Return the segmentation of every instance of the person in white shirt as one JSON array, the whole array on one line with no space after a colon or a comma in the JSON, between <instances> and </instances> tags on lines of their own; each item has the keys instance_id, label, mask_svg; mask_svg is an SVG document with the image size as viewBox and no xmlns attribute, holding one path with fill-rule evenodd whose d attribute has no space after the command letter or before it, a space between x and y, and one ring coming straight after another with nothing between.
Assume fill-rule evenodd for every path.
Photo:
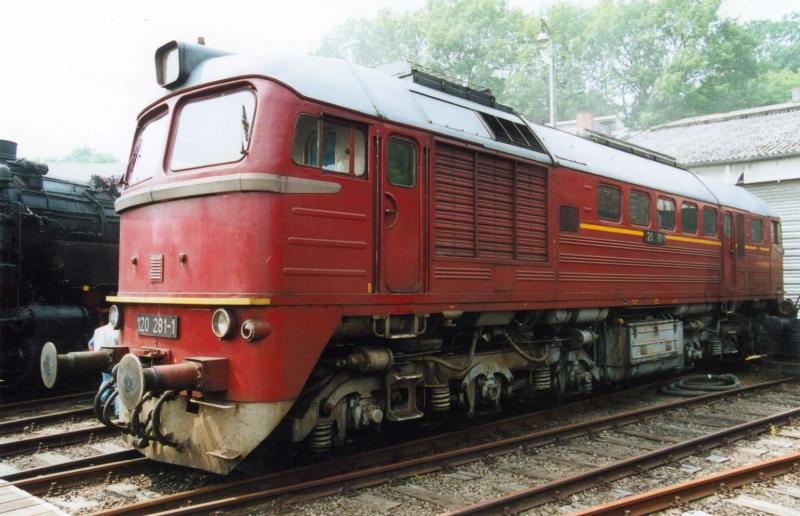
<instances>
[{"instance_id":1,"label":"person in white shirt","mask_svg":"<svg viewBox=\"0 0 800 516\"><path fill-rule=\"evenodd\" d=\"M119 337L120 331L112 328L110 324L106 324L95 329L94 333L88 344L89 351L98 351L105 347L117 346L119 342ZM100 389L111 381L112 377L110 373L104 371L102 374L102 380ZM119 415L119 398L117 397L114 406L115 416Z\"/></svg>"}]
</instances>

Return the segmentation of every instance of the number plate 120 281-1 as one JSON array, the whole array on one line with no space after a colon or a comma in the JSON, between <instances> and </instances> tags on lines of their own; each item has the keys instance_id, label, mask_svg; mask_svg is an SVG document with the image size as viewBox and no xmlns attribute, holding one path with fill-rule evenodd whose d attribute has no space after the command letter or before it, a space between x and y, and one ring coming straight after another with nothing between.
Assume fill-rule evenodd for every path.
<instances>
[{"instance_id":1,"label":"number plate 120 281-1","mask_svg":"<svg viewBox=\"0 0 800 516\"><path fill-rule=\"evenodd\" d=\"M136 325L138 335L171 338L177 338L178 334L178 316L172 316L153 315L141 314L137 314Z\"/></svg>"}]
</instances>

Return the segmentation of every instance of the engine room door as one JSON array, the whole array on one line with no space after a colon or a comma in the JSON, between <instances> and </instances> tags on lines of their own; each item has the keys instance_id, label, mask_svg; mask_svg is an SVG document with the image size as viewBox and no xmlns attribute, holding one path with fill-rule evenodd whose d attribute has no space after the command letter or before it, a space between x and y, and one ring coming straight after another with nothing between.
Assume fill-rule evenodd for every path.
<instances>
[{"instance_id":1,"label":"engine room door","mask_svg":"<svg viewBox=\"0 0 800 516\"><path fill-rule=\"evenodd\" d=\"M736 290L736 262L737 254L738 228L734 226L734 214L728 211L724 211L723 215L722 234L722 286L721 291L723 294L733 294Z\"/></svg>"},{"instance_id":2,"label":"engine room door","mask_svg":"<svg viewBox=\"0 0 800 516\"><path fill-rule=\"evenodd\" d=\"M394 292L415 292L420 289L421 263L421 218L420 214L422 182L422 150L416 138L391 133L382 143L381 190L379 210L381 221L382 241L381 258L383 283L388 290Z\"/></svg>"}]
</instances>

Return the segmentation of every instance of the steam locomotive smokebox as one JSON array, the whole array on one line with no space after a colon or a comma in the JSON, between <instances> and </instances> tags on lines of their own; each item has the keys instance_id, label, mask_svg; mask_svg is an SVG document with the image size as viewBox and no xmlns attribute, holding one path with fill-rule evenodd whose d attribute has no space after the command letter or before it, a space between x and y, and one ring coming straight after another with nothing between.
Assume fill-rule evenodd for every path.
<instances>
[{"instance_id":1,"label":"steam locomotive smokebox","mask_svg":"<svg viewBox=\"0 0 800 516\"><path fill-rule=\"evenodd\" d=\"M16 160L17 152L17 143L12 141L6 140L0 140L0 161L11 161Z\"/></svg>"}]
</instances>

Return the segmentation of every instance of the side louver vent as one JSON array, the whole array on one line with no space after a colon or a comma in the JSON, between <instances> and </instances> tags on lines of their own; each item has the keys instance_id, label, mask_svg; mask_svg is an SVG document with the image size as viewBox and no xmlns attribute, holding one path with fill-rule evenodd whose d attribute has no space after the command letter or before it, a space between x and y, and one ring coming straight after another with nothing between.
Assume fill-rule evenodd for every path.
<instances>
[{"instance_id":1,"label":"side louver vent","mask_svg":"<svg viewBox=\"0 0 800 516\"><path fill-rule=\"evenodd\" d=\"M163 255L150 255L149 264L149 279L151 283L163 283Z\"/></svg>"}]
</instances>

